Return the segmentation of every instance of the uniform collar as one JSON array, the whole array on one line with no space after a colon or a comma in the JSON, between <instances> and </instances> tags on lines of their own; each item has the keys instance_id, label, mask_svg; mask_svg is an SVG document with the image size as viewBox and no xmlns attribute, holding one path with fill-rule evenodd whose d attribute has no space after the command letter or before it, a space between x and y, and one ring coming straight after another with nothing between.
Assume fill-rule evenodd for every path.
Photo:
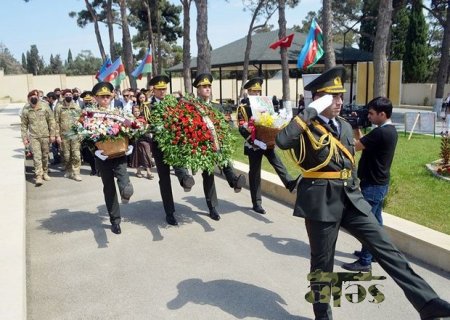
<instances>
[{"instance_id":1,"label":"uniform collar","mask_svg":"<svg viewBox=\"0 0 450 320\"><path fill-rule=\"evenodd\" d=\"M331 119L335 125L338 126L339 124L337 120L335 119L337 118L334 118L330 119L320 114L318 116L324 123L328 124Z\"/></svg>"}]
</instances>

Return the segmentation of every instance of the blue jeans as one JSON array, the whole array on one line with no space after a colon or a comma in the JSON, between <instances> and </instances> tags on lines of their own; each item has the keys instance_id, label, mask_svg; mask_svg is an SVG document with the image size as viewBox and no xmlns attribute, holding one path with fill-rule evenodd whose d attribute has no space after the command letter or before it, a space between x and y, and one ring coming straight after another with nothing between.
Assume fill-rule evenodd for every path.
<instances>
[{"instance_id":1,"label":"blue jeans","mask_svg":"<svg viewBox=\"0 0 450 320\"><path fill-rule=\"evenodd\" d=\"M360 187L364 198L372 207L372 212L380 225L383 225L382 212L383 202L388 192L389 185L372 185L367 183L361 182ZM370 252L362 245L361 253L359 261L362 265L370 265L372 261L372 256Z\"/></svg>"}]
</instances>

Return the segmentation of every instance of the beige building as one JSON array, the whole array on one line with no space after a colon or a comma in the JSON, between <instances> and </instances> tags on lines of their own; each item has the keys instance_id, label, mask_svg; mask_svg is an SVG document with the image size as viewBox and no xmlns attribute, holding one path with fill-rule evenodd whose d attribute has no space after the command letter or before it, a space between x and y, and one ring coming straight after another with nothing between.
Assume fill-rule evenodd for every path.
<instances>
[{"instance_id":1,"label":"beige building","mask_svg":"<svg viewBox=\"0 0 450 320\"><path fill-rule=\"evenodd\" d=\"M28 92L34 89L43 90L45 95L56 88L72 88L77 87L82 90L90 90L97 82L94 76L67 76L63 74L59 75L49 75L33 76L32 74L12 75L4 75L3 70L0 70L0 100L6 102L25 102ZM433 106L436 89L436 84L401 84L401 105L420 105ZM233 79L226 79L222 81L222 98L237 101L241 81ZM280 99L282 95L282 84L281 79L269 79L267 85L263 84L263 95L271 96L275 95ZM290 86L291 100L296 101L296 94L303 94L303 83L302 79L290 79ZM172 79L172 84L171 91L183 90L183 79L179 77ZM219 81L215 80L212 87L213 91L214 99L219 99L220 87ZM146 78L138 80L138 87L142 88L146 87ZM129 87L129 80L125 79L122 83L121 88L125 88ZM448 83L445 88L445 98L450 91L450 86ZM347 94L344 101L349 101L349 85L347 82ZM353 89L355 94L356 86L354 85Z\"/></svg>"}]
</instances>

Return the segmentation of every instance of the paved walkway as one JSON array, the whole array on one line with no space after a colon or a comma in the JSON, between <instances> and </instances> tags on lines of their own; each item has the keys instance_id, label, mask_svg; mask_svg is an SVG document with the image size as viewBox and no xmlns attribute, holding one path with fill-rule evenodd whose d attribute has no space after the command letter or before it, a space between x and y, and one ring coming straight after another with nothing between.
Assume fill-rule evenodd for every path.
<instances>
[{"instance_id":1,"label":"paved walkway","mask_svg":"<svg viewBox=\"0 0 450 320\"><path fill-rule=\"evenodd\" d=\"M174 228L165 223L157 180L131 178L136 191L129 204L121 206L123 219L121 235L112 234L104 205L100 178L88 176L88 167L82 167L83 181L77 182L64 178L60 167L52 168L52 180L37 189L32 182L31 163L27 163L26 177L27 207L26 223L27 299L27 319L233 319L313 319L312 306L303 299L308 290L309 250L303 220L292 216L292 208L267 198L262 201L269 214L260 215L251 211L249 191L245 189L237 194L230 189L225 180L216 177L221 217L219 222L209 219L201 187L201 175L196 176L196 184L190 193L184 193L173 176L172 180L179 226ZM418 315L392 280L387 275L387 280L376 281L387 298L379 305L366 301L353 305L342 297L342 307L333 309L336 319L379 319L418 319ZM412 264L413 268L428 281L443 298L450 300L450 275L417 262ZM335 271L343 272L339 265L354 259L349 253L360 246L354 238L342 232L338 240ZM386 275L378 264L374 264L373 275ZM18 141L16 160L20 160L20 139ZM351 293L353 288L344 288L344 292ZM11 131L18 132L16 127L7 127Z\"/></svg>"},{"instance_id":2,"label":"paved walkway","mask_svg":"<svg viewBox=\"0 0 450 320\"><path fill-rule=\"evenodd\" d=\"M27 172L27 259L28 319L35 319L284 319L309 319L313 316L311 306L303 299L308 290L306 278L309 267L309 250L303 220L292 216L292 209L269 199L264 199L264 205L269 214L263 216L249 210L249 194L247 189L236 195L223 179L217 178L216 183L220 200L219 209L223 218L218 222L209 219L202 193L201 176L196 176L197 184L190 193L184 193L173 176L172 182L175 193L177 216L181 226L173 227L165 223L157 180L131 178L137 192L128 205L121 205L123 219L121 235L111 234L102 195L100 178L87 176L88 169L84 167L83 174L84 181L79 183L62 177L62 173L57 170L51 174L54 179L37 189L30 181L31 173ZM389 279L380 282L387 299L380 305L368 303L354 304L344 301L342 307L335 309L336 319L359 319L363 311L365 319L416 319L417 315L397 286ZM414 263L414 267L445 299L450 299L450 275ZM341 232L337 248L336 271L343 271L339 266L354 259L349 253L360 246L351 236ZM384 271L375 263L373 275L385 275Z\"/></svg>"}]
</instances>

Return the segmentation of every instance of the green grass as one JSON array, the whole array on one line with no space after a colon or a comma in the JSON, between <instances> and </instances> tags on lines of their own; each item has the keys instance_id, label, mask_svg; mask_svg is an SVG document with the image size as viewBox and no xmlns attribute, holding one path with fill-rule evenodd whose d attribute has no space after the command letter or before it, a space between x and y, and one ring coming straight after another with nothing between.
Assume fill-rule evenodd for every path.
<instances>
[{"instance_id":1,"label":"green grass","mask_svg":"<svg viewBox=\"0 0 450 320\"><path fill-rule=\"evenodd\" d=\"M435 177L426 169L425 165L439 158L441 140L439 136L435 138L423 135L413 135L409 142L403 133L399 133L399 139L391 171L391 181L389 193L383 211L450 235L450 182ZM236 129L235 132L236 139L233 158L238 161L248 164L248 157L243 154L243 139ZM299 170L291 160L281 151L277 149L277 152L290 173L294 176L299 175ZM262 170L275 173L265 157L263 157Z\"/></svg>"}]
</instances>

